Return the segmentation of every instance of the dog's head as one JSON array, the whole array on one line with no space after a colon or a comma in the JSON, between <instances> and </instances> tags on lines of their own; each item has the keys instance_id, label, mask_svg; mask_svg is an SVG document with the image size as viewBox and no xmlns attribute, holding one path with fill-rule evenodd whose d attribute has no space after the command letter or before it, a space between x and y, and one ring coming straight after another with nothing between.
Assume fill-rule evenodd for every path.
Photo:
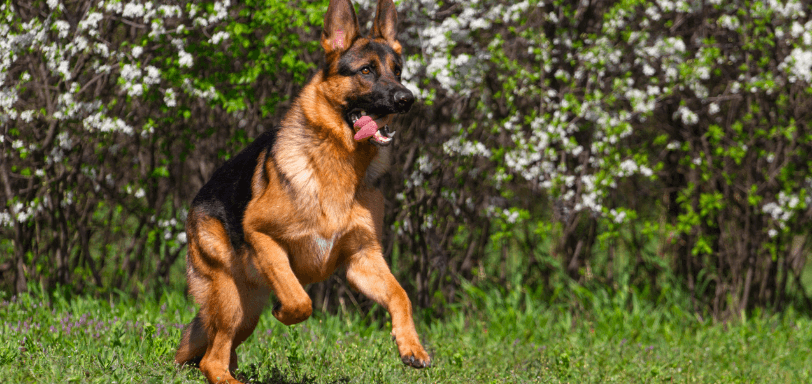
<instances>
[{"instance_id":1,"label":"dog's head","mask_svg":"<svg viewBox=\"0 0 812 384\"><path fill-rule=\"evenodd\" d=\"M379 0L373 26L368 36L361 36L358 21L353 6L349 0L332 0L327 11L321 41L326 60L323 79L329 84L332 101L343 108L341 112L348 129L352 131L358 141L368 140L379 145L388 145L392 140L387 126L393 114L408 112L415 99L413 94L401 84L402 61L401 56L401 46L397 39L397 14L392 0ZM368 116L376 123L365 128L374 127L377 132L368 135L360 134L357 120L364 118L362 122L370 120L362 116Z\"/></svg>"}]
</instances>

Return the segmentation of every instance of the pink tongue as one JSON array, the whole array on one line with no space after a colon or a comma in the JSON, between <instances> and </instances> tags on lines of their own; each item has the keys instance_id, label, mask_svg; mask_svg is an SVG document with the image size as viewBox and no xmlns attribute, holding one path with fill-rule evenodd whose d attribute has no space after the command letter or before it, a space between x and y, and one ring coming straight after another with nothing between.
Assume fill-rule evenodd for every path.
<instances>
[{"instance_id":1,"label":"pink tongue","mask_svg":"<svg viewBox=\"0 0 812 384\"><path fill-rule=\"evenodd\" d=\"M355 141L359 141L365 139L372 136L378 131L378 127L374 120L369 116L363 116L354 123L355 128L360 128L354 136Z\"/></svg>"}]
</instances>

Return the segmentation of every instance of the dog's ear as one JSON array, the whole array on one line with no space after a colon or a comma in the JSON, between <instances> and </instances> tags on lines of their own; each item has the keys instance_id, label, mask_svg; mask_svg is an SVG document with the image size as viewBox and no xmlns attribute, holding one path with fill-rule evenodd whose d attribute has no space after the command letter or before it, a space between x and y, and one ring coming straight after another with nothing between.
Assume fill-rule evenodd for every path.
<instances>
[{"instance_id":1,"label":"dog's ear","mask_svg":"<svg viewBox=\"0 0 812 384\"><path fill-rule=\"evenodd\" d=\"M372 37L384 39L399 55L401 52L401 46L397 39L397 15L395 6L392 0L378 0L377 9L372 31Z\"/></svg>"},{"instance_id":2,"label":"dog's ear","mask_svg":"<svg viewBox=\"0 0 812 384\"><path fill-rule=\"evenodd\" d=\"M322 33L321 44L324 49L327 56L332 53L336 53L340 54L350 47L353 41L358 37L359 31L359 26L356 14L350 0L331 0L324 21L324 28Z\"/></svg>"}]
</instances>

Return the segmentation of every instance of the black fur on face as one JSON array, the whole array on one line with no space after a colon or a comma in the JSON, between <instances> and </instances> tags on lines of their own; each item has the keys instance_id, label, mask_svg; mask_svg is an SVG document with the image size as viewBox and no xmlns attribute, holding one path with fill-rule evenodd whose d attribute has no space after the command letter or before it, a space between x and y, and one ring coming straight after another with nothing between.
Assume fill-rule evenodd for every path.
<instances>
[{"instance_id":1,"label":"black fur on face","mask_svg":"<svg viewBox=\"0 0 812 384\"><path fill-rule=\"evenodd\" d=\"M349 77L358 91L355 95L347 98L347 112L362 110L372 115L383 116L395 113L407 113L414 102L414 96L401 82L402 57L388 44L366 39L359 39L338 59L336 71L339 75Z\"/></svg>"}]
</instances>

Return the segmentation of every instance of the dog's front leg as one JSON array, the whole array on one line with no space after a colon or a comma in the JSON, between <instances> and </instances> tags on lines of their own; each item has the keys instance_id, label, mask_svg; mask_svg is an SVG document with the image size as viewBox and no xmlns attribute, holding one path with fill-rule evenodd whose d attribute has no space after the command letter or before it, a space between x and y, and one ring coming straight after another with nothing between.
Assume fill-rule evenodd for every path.
<instances>
[{"instance_id":1,"label":"dog's front leg","mask_svg":"<svg viewBox=\"0 0 812 384\"><path fill-rule=\"evenodd\" d=\"M375 243L374 247L362 251L350 257L347 266L347 279L351 286L384 307L389 311L392 322L392 334L395 338L402 361L406 364L416 368L427 367L431 365L431 359L420 343L413 321L411 303L406 293L391 273L380 251L380 247Z\"/></svg>"},{"instance_id":2,"label":"dog's front leg","mask_svg":"<svg viewBox=\"0 0 812 384\"><path fill-rule=\"evenodd\" d=\"M269 236L261 232L246 231L246 238L253 248L253 259L254 263L280 302L274 307L273 314L281 323L288 325L296 324L309 318L312 312L312 302L292 270L287 252L275 241Z\"/></svg>"}]
</instances>

